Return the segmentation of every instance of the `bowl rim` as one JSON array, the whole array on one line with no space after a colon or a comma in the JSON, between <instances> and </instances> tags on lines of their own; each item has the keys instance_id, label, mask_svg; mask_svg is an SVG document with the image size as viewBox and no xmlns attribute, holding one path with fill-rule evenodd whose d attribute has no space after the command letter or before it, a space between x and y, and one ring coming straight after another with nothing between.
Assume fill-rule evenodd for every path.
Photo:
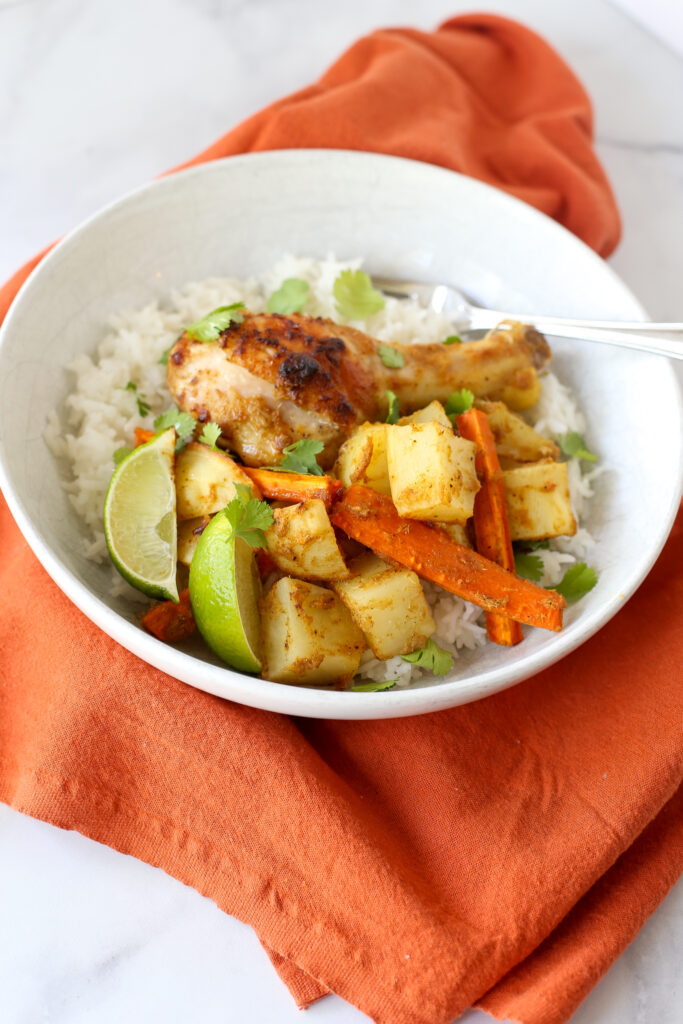
<instances>
[{"instance_id":1,"label":"bowl rim","mask_svg":"<svg viewBox=\"0 0 683 1024\"><path fill-rule=\"evenodd\" d=\"M500 665L470 679L462 678L426 686L375 692L334 691L276 683L207 662L161 642L121 616L81 582L40 536L21 497L14 491L4 459L4 442L0 435L0 486L14 519L34 553L58 587L99 628L149 665L210 693L255 707L306 717L350 720L400 717L428 713L492 695L556 663L595 634L614 615L645 578L665 544L679 507L680 497L672 497L654 541L633 568L621 593L613 594L587 622L575 622L565 632L557 634L552 648L535 651L512 666ZM538 223L550 238L573 245L613 280L636 317L647 319L646 311L617 273L578 237L531 205L494 187L450 169L402 157L352 150L306 148L264 151L220 158L172 172L135 188L93 213L58 241L29 274L11 304L0 330L0 367L4 340L12 329L15 313L30 292L37 277L49 272L52 264L90 228L133 200L172 186L178 180L220 172L237 164L352 160L358 163L409 166L422 176L460 179L461 186L517 208L528 221ZM666 368L673 383L679 421L683 423L683 401L672 364L668 359ZM683 478L683 459L679 460L676 494L680 495Z\"/></svg>"}]
</instances>

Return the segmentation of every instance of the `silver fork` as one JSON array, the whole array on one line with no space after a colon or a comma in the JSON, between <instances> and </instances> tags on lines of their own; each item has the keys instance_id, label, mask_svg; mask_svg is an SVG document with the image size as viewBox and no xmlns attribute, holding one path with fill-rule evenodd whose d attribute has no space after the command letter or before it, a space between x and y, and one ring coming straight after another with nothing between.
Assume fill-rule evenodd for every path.
<instances>
[{"instance_id":1,"label":"silver fork","mask_svg":"<svg viewBox=\"0 0 683 1024\"><path fill-rule=\"evenodd\" d=\"M463 293L453 286L412 282L373 276L372 281L375 288L388 295L400 298L416 298L421 304L447 316L461 332L492 328L502 321L515 320L531 323L540 331L554 336L617 346L667 356L674 359L683 359L683 323L630 322L577 319L515 313L484 308L471 303Z\"/></svg>"}]
</instances>

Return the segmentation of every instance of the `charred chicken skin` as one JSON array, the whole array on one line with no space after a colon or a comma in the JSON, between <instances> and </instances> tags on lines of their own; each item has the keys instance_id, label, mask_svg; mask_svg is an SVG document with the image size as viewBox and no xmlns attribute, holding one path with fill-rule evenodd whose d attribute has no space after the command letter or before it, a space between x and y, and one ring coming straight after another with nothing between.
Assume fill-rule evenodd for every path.
<instances>
[{"instance_id":1,"label":"charred chicken skin","mask_svg":"<svg viewBox=\"0 0 683 1024\"><path fill-rule=\"evenodd\" d=\"M402 411L411 412L435 399L445 401L454 389L467 388L480 398L503 398L513 407L522 407L537 396L537 372L547 367L551 354L543 336L530 327L516 323L500 325L483 339L460 345L425 344L391 345L404 359L400 369L385 366L378 352L379 342L359 330L324 319L295 314L245 313L242 322L231 324L214 342L204 343L184 332L168 355L167 384L179 408L192 413L201 422L217 422L228 445L249 466L277 465L286 446L303 438L315 438L325 445L318 462L325 468L331 465L341 444L358 423L385 418L388 389L397 395Z\"/></svg>"}]
</instances>

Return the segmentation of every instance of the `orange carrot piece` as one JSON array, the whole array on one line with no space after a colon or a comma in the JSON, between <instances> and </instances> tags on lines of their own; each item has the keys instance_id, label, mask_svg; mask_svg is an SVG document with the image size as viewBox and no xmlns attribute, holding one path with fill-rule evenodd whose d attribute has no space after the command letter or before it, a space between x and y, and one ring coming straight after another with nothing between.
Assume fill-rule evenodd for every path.
<instances>
[{"instance_id":1,"label":"orange carrot piece","mask_svg":"<svg viewBox=\"0 0 683 1024\"><path fill-rule=\"evenodd\" d=\"M167 643L174 643L186 638L194 632L196 626L191 607L189 589L185 589L179 593L179 604L169 600L160 603L149 609L142 618L142 625L154 636Z\"/></svg>"},{"instance_id":2,"label":"orange carrot piece","mask_svg":"<svg viewBox=\"0 0 683 1024\"><path fill-rule=\"evenodd\" d=\"M139 427L135 427L135 448L150 441L155 436L154 431Z\"/></svg>"},{"instance_id":3,"label":"orange carrot piece","mask_svg":"<svg viewBox=\"0 0 683 1024\"><path fill-rule=\"evenodd\" d=\"M476 444L475 467L482 484L474 502L474 526L477 552L511 572L515 572L514 559L504 494L503 477L492 432L486 414L477 409L473 408L456 417L457 427L461 436ZM509 617L487 611L486 617L488 638L492 641L502 646L512 646L522 642L523 636L520 625Z\"/></svg>"},{"instance_id":4,"label":"orange carrot piece","mask_svg":"<svg viewBox=\"0 0 683 1024\"><path fill-rule=\"evenodd\" d=\"M446 533L423 522L401 518L389 498L361 485L352 485L337 505L331 517L333 524L380 555L394 560L464 599L476 604L488 611L501 613L519 622L556 631L562 629L562 613L567 601L555 591L547 591L528 581L517 577L480 554L453 541Z\"/></svg>"},{"instance_id":5,"label":"orange carrot piece","mask_svg":"<svg viewBox=\"0 0 683 1024\"><path fill-rule=\"evenodd\" d=\"M285 473L265 469L243 466L243 470L260 489L264 497L271 499L296 502L315 498L322 499L328 511L338 498L343 487L342 483L327 476L316 476L303 474Z\"/></svg>"}]
</instances>

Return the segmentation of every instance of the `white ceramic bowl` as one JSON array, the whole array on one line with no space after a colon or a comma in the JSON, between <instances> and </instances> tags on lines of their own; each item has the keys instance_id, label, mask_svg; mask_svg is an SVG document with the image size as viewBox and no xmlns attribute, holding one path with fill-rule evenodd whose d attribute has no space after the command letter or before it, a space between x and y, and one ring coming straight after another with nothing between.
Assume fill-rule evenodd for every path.
<instances>
[{"instance_id":1,"label":"white ceramic bowl","mask_svg":"<svg viewBox=\"0 0 683 1024\"><path fill-rule=\"evenodd\" d=\"M614 615L646 575L666 539L678 504L681 484L681 402L673 371L665 359L577 343L553 341L554 369L576 392L589 421L588 440L608 470L598 481L587 525L599 541L591 560L601 575L594 591L566 612L566 626L560 635L530 629L523 644L511 651L491 645L458 658L450 676L409 689L375 693L329 692L265 682L227 669L197 644L182 651L155 640L138 626L134 604L107 596L107 571L84 558L81 525L61 488L59 467L41 438L47 411L59 405L70 387L64 365L97 345L109 313L164 297L173 286L214 275L244 276L269 266L284 252L313 256L364 257L367 269L386 275L456 283L487 305L563 315L634 319L646 315L629 291L602 260L564 229L526 205L471 179L425 164L363 153L298 150L251 155L218 161L157 181L107 208L69 235L36 269L16 299L0 334L0 483L17 522L40 561L60 587L94 623L142 659L199 688L252 706L299 715L335 718L384 718L428 712L477 699L524 679L572 651Z\"/></svg>"}]
</instances>

